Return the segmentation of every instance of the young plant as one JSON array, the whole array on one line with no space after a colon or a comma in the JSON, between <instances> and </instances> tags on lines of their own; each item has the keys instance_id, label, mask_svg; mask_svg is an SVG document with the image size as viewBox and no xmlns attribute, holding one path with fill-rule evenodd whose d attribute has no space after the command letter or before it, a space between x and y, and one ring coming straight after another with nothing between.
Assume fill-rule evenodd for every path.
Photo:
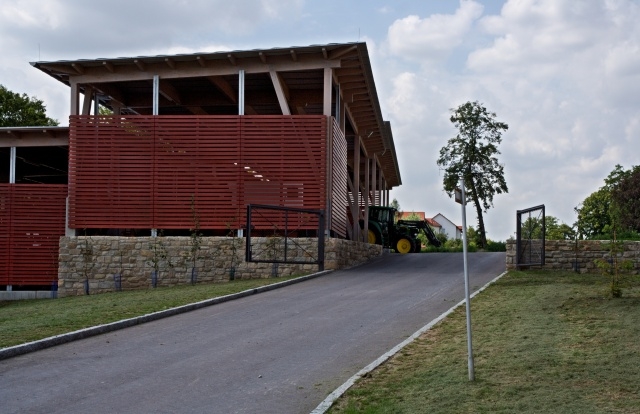
<instances>
[{"instance_id":1,"label":"young plant","mask_svg":"<svg viewBox=\"0 0 640 414\"><path fill-rule=\"evenodd\" d=\"M633 269L633 262L629 260L622 260L622 256L624 252L624 242L617 239L615 228L612 232L612 238L608 243L604 244L609 251L610 260L596 258L595 263L602 273L610 279L609 290L610 296L616 298L622 297L622 290L624 282L624 274Z\"/></svg>"},{"instance_id":2,"label":"young plant","mask_svg":"<svg viewBox=\"0 0 640 414\"><path fill-rule=\"evenodd\" d=\"M202 243L202 234L200 230L200 218L195 205L195 198L192 194L191 201L192 227L190 230L190 240L188 256L188 260L191 264L191 279L190 277L191 284L195 284L197 279L196 267Z\"/></svg>"},{"instance_id":3,"label":"young plant","mask_svg":"<svg viewBox=\"0 0 640 414\"><path fill-rule=\"evenodd\" d=\"M235 222L235 218L233 218L226 223L227 231L227 237L231 237L231 260L229 272L229 280L234 280L235 276L236 268L239 261L237 254L238 247L235 235L234 236L234 231L231 225L232 222Z\"/></svg>"},{"instance_id":4,"label":"young plant","mask_svg":"<svg viewBox=\"0 0 640 414\"><path fill-rule=\"evenodd\" d=\"M619 210L616 203L611 203L610 207L611 229L611 240L604 245L609 251L610 260L600 259L595 260L595 264L602 272L606 276L610 278L610 292L611 297L618 298L622 296L623 278L623 274L629 271L633 268L633 262L629 260L622 260L624 249L624 241L618 240L617 235L620 226L619 215Z\"/></svg>"},{"instance_id":5,"label":"young plant","mask_svg":"<svg viewBox=\"0 0 640 414\"><path fill-rule=\"evenodd\" d=\"M170 268L173 268L173 264L169 257L169 255L165 245L159 238L162 237L162 231L160 231L157 237L153 237L153 242L149 242L149 248L152 254L150 259L146 262L153 268L151 284L152 283L152 288L156 288L160 274L159 272L163 262Z\"/></svg>"},{"instance_id":6,"label":"young plant","mask_svg":"<svg viewBox=\"0 0 640 414\"><path fill-rule=\"evenodd\" d=\"M82 257L83 265L84 286L85 294L89 296L89 276L92 270L95 266L95 260L93 244L91 242L91 238L88 236L86 236L86 231L83 245L80 248L80 252Z\"/></svg>"}]
</instances>

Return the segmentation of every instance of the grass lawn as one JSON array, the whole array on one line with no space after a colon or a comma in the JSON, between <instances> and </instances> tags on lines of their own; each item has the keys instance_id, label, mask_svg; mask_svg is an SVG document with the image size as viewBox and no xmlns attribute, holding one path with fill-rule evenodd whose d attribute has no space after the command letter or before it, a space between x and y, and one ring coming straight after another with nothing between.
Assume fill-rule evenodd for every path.
<instances>
[{"instance_id":1,"label":"grass lawn","mask_svg":"<svg viewBox=\"0 0 640 414\"><path fill-rule=\"evenodd\" d=\"M471 301L475 368L475 382L468 381L466 327L464 306L401 351L394 357L360 380L330 408L331 413L640 413L640 277L631 277L631 286L623 290L623 298L608 299L608 280L602 275L578 275L574 273L511 272Z\"/></svg>"},{"instance_id":2,"label":"grass lawn","mask_svg":"<svg viewBox=\"0 0 640 414\"><path fill-rule=\"evenodd\" d=\"M238 280L225 283L189 285L142 290L108 293L96 295L67 297L53 300L47 299L16 301L0 301L0 348L16 345L92 326L113 322L204 300L235 293L250 289L291 279L296 277L280 277L264 279Z\"/></svg>"}]
</instances>

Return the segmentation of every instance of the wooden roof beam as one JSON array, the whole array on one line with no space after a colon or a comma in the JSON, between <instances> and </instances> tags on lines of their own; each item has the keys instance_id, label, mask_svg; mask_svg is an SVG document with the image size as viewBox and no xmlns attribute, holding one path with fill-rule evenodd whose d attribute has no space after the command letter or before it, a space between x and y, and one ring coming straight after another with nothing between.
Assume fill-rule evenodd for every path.
<instances>
[{"instance_id":1,"label":"wooden roof beam","mask_svg":"<svg viewBox=\"0 0 640 414\"><path fill-rule=\"evenodd\" d=\"M145 63L142 60L136 59L133 61L136 67L141 71L146 71L146 67Z\"/></svg>"},{"instance_id":2,"label":"wooden roof beam","mask_svg":"<svg viewBox=\"0 0 640 414\"><path fill-rule=\"evenodd\" d=\"M291 115L288 102L289 98L289 92L288 88L278 73L274 71L270 71L270 75L281 109L283 115Z\"/></svg>"},{"instance_id":3,"label":"wooden roof beam","mask_svg":"<svg viewBox=\"0 0 640 414\"><path fill-rule=\"evenodd\" d=\"M238 97L236 92L233 88L224 78L217 76L208 76L207 79L217 87L232 103L237 104L237 99Z\"/></svg>"},{"instance_id":4,"label":"wooden roof beam","mask_svg":"<svg viewBox=\"0 0 640 414\"><path fill-rule=\"evenodd\" d=\"M352 52L357 50L357 45L353 45L348 47L337 49L329 53L329 59L338 59Z\"/></svg>"},{"instance_id":5,"label":"wooden roof beam","mask_svg":"<svg viewBox=\"0 0 640 414\"><path fill-rule=\"evenodd\" d=\"M91 85L96 89L101 92L101 94L109 97L120 104L124 107L127 107L124 96L123 95L119 88L118 88L112 84L97 84Z\"/></svg>"},{"instance_id":6,"label":"wooden roof beam","mask_svg":"<svg viewBox=\"0 0 640 414\"><path fill-rule=\"evenodd\" d=\"M103 63L103 67L105 67L110 73L114 73L115 71L114 65L111 63L107 61L104 61Z\"/></svg>"},{"instance_id":7,"label":"wooden roof beam","mask_svg":"<svg viewBox=\"0 0 640 414\"><path fill-rule=\"evenodd\" d=\"M160 79L160 88L159 92L166 98L170 100L179 105L180 105L182 100L178 91L166 80Z\"/></svg>"},{"instance_id":8,"label":"wooden roof beam","mask_svg":"<svg viewBox=\"0 0 640 414\"><path fill-rule=\"evenodd\" d=\"M176 68L176 62L171 58L167 57L166 59L165 57L165 62L170 68L175 70Z\"/></svg>"},{"instance_id":9,"label":"wooden roof beam","mask_svg":"<svg viewBox=\"0 0 640 414\"><path fill-rule=\"evenodd\" d=\"M85 74L85 70L83 66L81 64L77 63L72 63L72 67L77 73L77 74L81 75Z\"/></svg>"}]
</instances>

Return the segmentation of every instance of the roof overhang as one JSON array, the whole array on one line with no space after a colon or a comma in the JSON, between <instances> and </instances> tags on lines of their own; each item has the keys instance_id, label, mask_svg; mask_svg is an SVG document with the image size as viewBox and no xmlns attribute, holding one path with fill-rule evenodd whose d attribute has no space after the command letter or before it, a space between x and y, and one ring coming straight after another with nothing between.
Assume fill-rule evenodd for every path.
<instances>
[{"instance_id":1,"label":"roof overhang","mask_svg":"<svg viewBox=\"0 0 640 414\"><path fill-rule=\"evenodd\" d=\"M4 127L0 128L0 147L36 147L59 146L68 146L69 138L69 127L59 127Z\"/></svg>"}]
</instances>

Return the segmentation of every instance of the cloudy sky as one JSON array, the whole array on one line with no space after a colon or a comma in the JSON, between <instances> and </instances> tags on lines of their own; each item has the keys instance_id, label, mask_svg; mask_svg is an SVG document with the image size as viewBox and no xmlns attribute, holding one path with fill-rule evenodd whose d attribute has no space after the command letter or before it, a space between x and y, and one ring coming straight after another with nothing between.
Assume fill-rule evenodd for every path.
<instances>
[{"instance_id":1,"label":"cloudy sky","mask_svg":"<svg viewBox=\"0 0 640 414\"><path fill-rule=\"evenodd\" d=\"M404 211L425 211L429 217L441 213L461 225L461 209L442 191L442 175L436 164L439 150L456 132L449 120L450 110L467 101L479 101L510 126L500 147L509 193L494 197L495 206L485 216L489 239L504 240L515 233L515 211L545 203L548 213L571 225L575 220L574 207L604 183L603 179L618 163L628 168L640 162L640 0L486 0L438 1L400 0L154 0L88 2L84 0L0 0L0 83L11 90L44 100L50 116L68 125L69 89L30 66L28 62L252 49L360 41L367 42L384 119L391 121L403 184L392 192ZM475 214L470 209L466 222L475 225Z\"/></svg>"}]
</instances>

